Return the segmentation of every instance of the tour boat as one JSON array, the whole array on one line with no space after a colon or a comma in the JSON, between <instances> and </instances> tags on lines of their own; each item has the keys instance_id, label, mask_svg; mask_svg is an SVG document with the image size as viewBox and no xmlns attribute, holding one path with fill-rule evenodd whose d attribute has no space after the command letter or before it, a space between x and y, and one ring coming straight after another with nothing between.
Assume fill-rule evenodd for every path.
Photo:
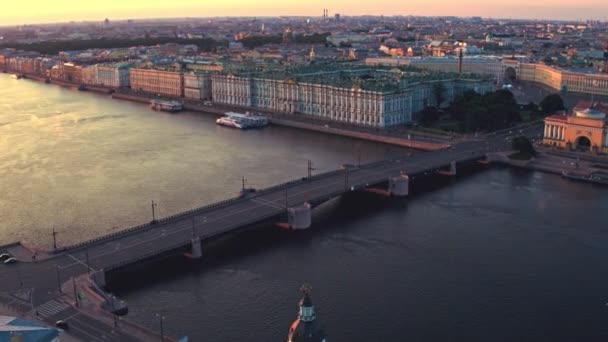
<instances>
[{"instance_id":1,"label":"tour boat","mask_svg":"<svg viewBox=\"0 0 608 342\"><path fill-rule=\"evenodd\" d=\"M236 128L243 129L247 128L241 123L239 119L235 118L225 117L223 117L216 120L216 123L219 125Z\"/></svg>"},{"instance_id":2,"label":"tour boat","mask_svg":"<svg viewBox=\"0 0 608 342\"><path fill-rule=\"evenodd\" d=\"M174 101L156 100L154 99L150 101L150 108L159 111L175 112L180 111L183 109L183 105L179 102L178 101Z\"/></svg>"},{"instance_id":3,"label":"tour boat","mask_svg":"<svg viewBox=\"0 0 608 342\"><path fill-rule=\"evenodd\" d=\"M246 114L231 112L226 112L224 117L215 121L219 124L223 124L223 122L236 122L242 127L238 127L243 129L263 127L269 124L269 120L265 117L261 115L248 112L244 113Z\"/></svg>"}]
</instances>

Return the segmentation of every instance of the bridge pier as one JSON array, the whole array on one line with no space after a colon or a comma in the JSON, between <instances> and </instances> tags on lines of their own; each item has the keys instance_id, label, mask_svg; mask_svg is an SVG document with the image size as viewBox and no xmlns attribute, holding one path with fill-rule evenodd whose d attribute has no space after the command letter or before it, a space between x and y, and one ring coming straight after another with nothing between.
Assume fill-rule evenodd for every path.
<instances>
[{"instance_id":1,"label":"bridge pier","mask_svg":"<svg viewBox=\"0 0 608 342\"><path fill-rule=\"evenodd\" d=\"M197 236L196 236L191 239L191 252L189 253L183 253L184 256L191 259L200 259L202 256L202 240Z\"/></svg>"},{"instance_id":2,"label":"bridge pier","mask_svg":"<svg viewBox=\"0 0 608 342\"><path fill-rule=\"evenodd\" d=\"M297 207L292 207L287 209L288 219L288 228L296 230L308 229L311 225L311 205L306 202L302 205Z\"/></svg>"},{"instance_id":3,"label":"bridge pier","mask_svg":"<svg viewBox=\"0 0 608 342\"><path fill-rule=\"evenodd\" d=\"M388 187L388 194L391 196L407 196L409 193L409 176L402 174L400 176L394 177L389 177L388 182L389 186Z\"/></svg>"},{"instance_id":4,"label":"bridge pier","mask_svg":"<svg viewBox=\"0 0 608 342\"><path fill-rule=\"evenodd\" d=\"M202 257L202 243L201 238L197 236L191 239L192 249L191 257L194 259L198 259Z\"/></svg>"}]
</instances>

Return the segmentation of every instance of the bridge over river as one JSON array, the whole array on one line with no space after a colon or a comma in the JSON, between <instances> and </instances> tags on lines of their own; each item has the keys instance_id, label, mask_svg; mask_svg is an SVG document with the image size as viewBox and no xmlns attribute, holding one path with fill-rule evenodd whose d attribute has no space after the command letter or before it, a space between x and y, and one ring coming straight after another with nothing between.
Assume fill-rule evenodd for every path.
<instances>
[{"instance_id":1,"label":"bridge over river","mask_svg":"<svg viewBox=\"0 0 608 342\"><path fill-rule=\"evenodd\" d=\"M509 149L511 132L504 132L457 144L448 149L415 154L359 166L346 165L337 170L307 177L254 192L245 192L241 196L121 231L113 234L59 249L47 259L38 261L19 262L11 265L0 265L0 291L10 293L26 288L32 289L30 299L32 307L45 303L56 294L61 283L92 270L94 281L104 286L106 272L125 267L173 251L187 251L195 258L201 257L205 241L262 222L284 220L288 228L305 229L310 225L310 210L315 206L345 193L388 184L385 193L397 196L407 196L409 182L426 173L436 172L455 173L457 165L486 158L487 153ZM542 130L542 125L533 125L522 129L516 134L537 137Z\"/></svg>"}]
</instances>

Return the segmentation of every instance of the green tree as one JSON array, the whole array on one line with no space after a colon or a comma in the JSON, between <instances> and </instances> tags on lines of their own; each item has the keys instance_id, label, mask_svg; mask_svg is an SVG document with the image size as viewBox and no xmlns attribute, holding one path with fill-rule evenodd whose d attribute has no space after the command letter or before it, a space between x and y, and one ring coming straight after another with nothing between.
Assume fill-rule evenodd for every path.
<instances>
[{"instance_id":1,"label":"green tree","mask_svg":"<svg viewBox=\"0 0 608 342\"><path fill-rule=\"evenodd\" d=\"M560 110L564 110L564 104L562 98L559 94L550 94L545 97L540 103L541 112L545 115L549 115L555 112Z\"/></svg>"},{"instance_id":2,"label":"green tree","mask_svg":"<svg viewBox=\"0 0 608 342\"><path fill-rule=\"evenodd\" d=\"M434 107L426 106L421 113L420 118L421 123L425 126L430 126L437 122L439 118L439 114L438 109Z\"/></svg>"},{"instance_id":3,"label":"green tree","mask_svg":"<svg viewBox=\"0 0 608 342\"><path fill-rule=\"evenodd\" d=\"M535 156L536 152L531 142L527 137L523 136L517 136L519 137L515 137L512 141L512 149L518 151L520 155L525 156Z\"/></svg>"}]
</instances>

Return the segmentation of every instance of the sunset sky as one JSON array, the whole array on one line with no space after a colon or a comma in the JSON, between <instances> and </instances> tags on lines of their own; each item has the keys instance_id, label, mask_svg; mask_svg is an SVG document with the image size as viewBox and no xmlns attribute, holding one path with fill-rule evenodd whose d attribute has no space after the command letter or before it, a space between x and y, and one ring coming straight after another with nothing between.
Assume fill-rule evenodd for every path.
<instances>
[{"instance_id":1,"label":"sunset sky","mask_svg":"<svg viewBox=\"0 0 608 342\"><path fill-rule=\"evenodd\" d=\"M323 8L328 8L332 16L336 12L345 15L376 14L391 15L443 15L497 17L506 18L603 19L608 18L608 0L560 0L556 1L538 0L511 0L507 2L493 2L485 0L364 0L314 0L292 1L262 0L114 0L94 1L72 0L2 0L0 15L0 26L17 24L79 20L128 19L159 17L174 17L231 16L261 16L294 15L316 16L321 14Z\"/></svg>"}]
</instances>

